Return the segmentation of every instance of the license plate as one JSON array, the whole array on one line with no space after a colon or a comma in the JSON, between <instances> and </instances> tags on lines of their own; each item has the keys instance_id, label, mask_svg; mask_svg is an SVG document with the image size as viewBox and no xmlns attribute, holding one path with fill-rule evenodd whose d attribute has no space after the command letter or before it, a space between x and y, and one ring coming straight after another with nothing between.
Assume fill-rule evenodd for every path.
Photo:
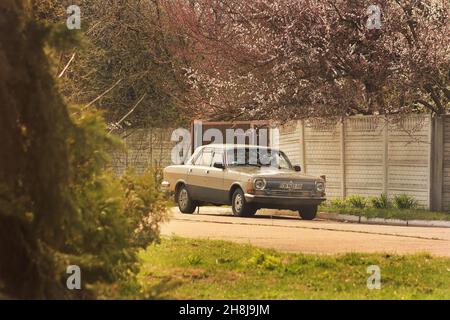
<instances>
[{"instance_id":1,"label":"license plate","mask_svg":"<svg viewBox=\"0 0 450 320\"><path fill-rule=\"evenodd\" d=\"M301 183L288 182L284 183L281 183L279 187L281 188L279 189L290 190L299 190L303 189L303 184Z\"/></svg>"}]
</instances>

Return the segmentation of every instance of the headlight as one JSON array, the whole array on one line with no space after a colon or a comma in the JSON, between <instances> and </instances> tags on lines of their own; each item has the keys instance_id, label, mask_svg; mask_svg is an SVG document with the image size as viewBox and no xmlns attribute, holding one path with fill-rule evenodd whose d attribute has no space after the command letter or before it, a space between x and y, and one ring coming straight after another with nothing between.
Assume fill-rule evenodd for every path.
<instances>
[{"instance_id":1,"label":"headlight","mask_svg":"<svg viewBox=\"0 0 450 320\"><path fill-rule=\"evenodd\" d=\"M255 190L262 190L266 187L266 183L265 179L256 179L255 178L254 183Z\"/></svg>"},{"instance_id":2,"label":"headlight","mask_svg":"<svg viewBox=\"0 0 450 320\"><path fill-rule=\"evenodd\" d=\"M317 183L316 181L316 190L319 192L324 192L325 190L325 184L322 182L318 181Z\"/></svg>"}]
</instances>

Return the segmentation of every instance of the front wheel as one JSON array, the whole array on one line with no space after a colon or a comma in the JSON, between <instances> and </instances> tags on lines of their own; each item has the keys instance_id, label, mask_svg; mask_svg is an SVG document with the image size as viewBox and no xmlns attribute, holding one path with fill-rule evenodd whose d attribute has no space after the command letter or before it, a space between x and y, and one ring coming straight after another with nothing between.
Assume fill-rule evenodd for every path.
<instances>
[{"instance_id":1,"label":"front wheel","mask_svg":"<svg viewBox=\"0 0 450 320\"><path fill-rule=\"evenodd\" d=\"M316 217L317 213L318 206L316 205L307 205L309 206L304 206L300 208L299 209L299 213L300 217L304 220L312 220Z\"/></svg>"},{"instance_id":2,"label":"front wheel","mask_svg":"<svg viewBox=\"0 0 450 320\"><path fill-rule=\"evenodd\" d=\"M190 214L194 213L196 209L196 205L193 200L192 200L186 187L187 186L181 186L177 193L177 201L179 209L181 212L186 214Z\"/></svg>"},{"instance_id":3,"label":"front wheel","mask_svg":"<svg viewBox=\"0 0 450 320\"><path fill-rule=\"evenodd\" d=\"M241 189L237 189L233 194L232 199L232 206L233 214L236 216L247 217L255 215L255 214L257 210L251 205L246 202L244 194L242 190Z\"/></svg>"}]
</instances>

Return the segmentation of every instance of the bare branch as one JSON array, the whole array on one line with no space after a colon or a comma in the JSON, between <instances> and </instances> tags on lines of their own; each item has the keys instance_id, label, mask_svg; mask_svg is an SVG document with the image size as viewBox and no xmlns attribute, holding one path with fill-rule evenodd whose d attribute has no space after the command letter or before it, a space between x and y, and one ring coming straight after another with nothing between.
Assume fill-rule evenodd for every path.
<instances>
[{"instance_id":1,"label":"bare branch","mask_svg":"<svg viewBox=\"0 0 450 320\"><path fill-rule=\"evenodd\" d=\"M74 52L71 57L69 61L58 76L58 78L61 78L64 74L65 72L68 68L74 59L76 55L76 53Z\"/></svg>"},{"instance_id":2,"label":"bare branch","mask_svg":"<svg viewBox=\"0 0 450 320\"><path fill-rule=\"evenodd\" d=\"M116 87L122 80L123 79L119 79L114 85L100 95L92 101L89 103L84 107L81 109L83 110L87 109L89 107L99 100L108 93Z\"/></svg>"},{"instance_id":3,"label":"bare branch","mask_svg":"<svg viewBox=\"0 0 450 320\"><path fill-rule=\"evenodd\" d=\"M113 132L115 128L116 127L120 125L127 117L133 113L139 104L143 101L147 94L145 93L139 100L130 110L126 115L121 118L118 122L114 123L114 127L109 131L109 134Z\"/></svg>"}]
</instances>

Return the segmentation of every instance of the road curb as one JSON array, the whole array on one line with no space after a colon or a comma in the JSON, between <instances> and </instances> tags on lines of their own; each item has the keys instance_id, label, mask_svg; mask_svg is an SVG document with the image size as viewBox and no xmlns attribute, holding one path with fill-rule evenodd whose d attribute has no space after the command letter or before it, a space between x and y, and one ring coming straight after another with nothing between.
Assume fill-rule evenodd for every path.
<instances>
[{"instance_id":1,"label":"road curb","mask_svg":"<svg viewBox=\"0 0 450 320\"><path fill-rule=\"evenodd\" d=\"M366 224L385 225L398 226L405 226L428 227L441 227L450 228L450 221L430 220L405 220L395 219L373 218L368 218L361 216L320 212L318 214L318 218L337 221L357 223Z\"/></svg>"}]
</instances>

